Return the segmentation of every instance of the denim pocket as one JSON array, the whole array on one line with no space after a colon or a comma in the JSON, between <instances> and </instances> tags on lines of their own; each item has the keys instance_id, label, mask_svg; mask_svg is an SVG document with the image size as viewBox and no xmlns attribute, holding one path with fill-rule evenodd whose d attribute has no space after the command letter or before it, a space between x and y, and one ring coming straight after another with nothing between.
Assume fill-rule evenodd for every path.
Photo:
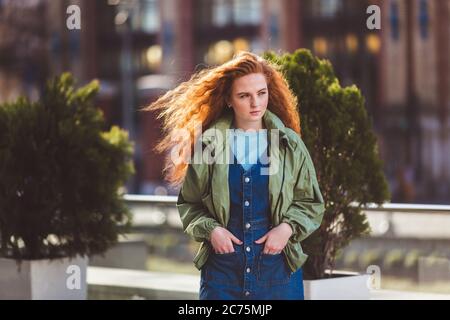
<instances>
[{"instance_id":1,"label":"denim pocket","mask_svg":"<svg viewBox=\"0 0 450 320\"><path fill-rule=\"evenodd\" d=\"M284 257L284 253L276 254L268 254L260 253L258 261L258 265L257 276L258 284L264 286L269 286L285 284L289 283L290 278L291 274L287 264Z\"/></svg>"},{"instance_id":2,"label":"denim pocket","mask_svg":"<svg viewBox=\"0 0 450 320\"><path fill-rule=\"evenodd\" d=\"M231 253L220 254L212 252L211 253L207 262L205 272L205 277L206 281L212 284L217 283L217 284L234 285L239 285L241 281L240 275L242 272L239 267L240 266L239 257L238 253L236 251Z\"/></svg>"}]
</instances>

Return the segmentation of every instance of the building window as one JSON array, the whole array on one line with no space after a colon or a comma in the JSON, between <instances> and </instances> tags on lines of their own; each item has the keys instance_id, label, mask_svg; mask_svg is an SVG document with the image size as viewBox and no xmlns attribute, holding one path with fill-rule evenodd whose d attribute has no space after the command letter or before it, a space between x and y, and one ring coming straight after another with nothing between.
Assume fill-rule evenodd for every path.
<instances>
[{"instance_id":1,"label":"building window","mask_svg":"<svg viewBox=\"0 0 450 320\"><path fill-rule=\"evenodd\" d=\"M261 22L262 14L261 0L213 0L212 11L212 25L220 27L225 26L230 24L243 25L256 25Z\"/></svg>"},{"instance_id":2,"label":"building window","mask_svg":"<svg viewBox=\"0 0 450 320\"><path fill-rule=\"evenodd\" d=\"M213 25L220 27L228 24L231 23L232 19L232 9L230 0L213 0L212 13L212 21Z\"/></svg>"},{"instance_id":3,"label":"building window","mask_svg":"<svg viewBox=\"0 0 450 320\"><path fill-rule=\"evenodd\" d=\"M148 33L155 33L159 31L160 25L160 16L158 2L157 0L145 0L139 2L139 10L136 14L133 23L136 29L141 30Z\"/></svg>"},{"instance_id":4,"label":"building window","mask_svg":"<svg viewBox=\"0 0 450 320\"><path fill-rule=\"evenodd\" d=\"M396 41L397 40L399 39L399 13L398 4L395 0L391 2L390 13L391 35L392 39Z\"/></svg>"},{"instance_id":5,"label":"building window","mask_svg":"<svg viewBox=\"0 0 450 320\"><path fill-rule=\"evenodd\" d=\"M338 0L312 0L311 3L312 16L325 17L333 17L337 15L341 7L342 3L342 1Z\"/></svg>"},{"instance_id":6,"label":"building window","mask_svg":"<svg viewBox=\"0 0 450 320\"><path fill-rule=\"evenodd\" d=\"M160 28L160 23L159 0L144 0L133 2L122 0L108 0L108 4L111 5L116 6L116 16L115 21L116 25L122 25L130 18L130 24L132 29L149 33L156 33Z\"/></svg>"},{"instance_id":7,"label":"building window","mask_svg":"<svg viewBox=\"0 0 450 320\"><path fill-rule=\"evenodd\" d=\"M261 5L261 0L234 0L234 4L233 9L234 20L237 25L245 25L249 24L256 25L260 23L261 19L262 10Z\"/></svg>"},{"instance_id":8,"label":"building window","mask_svg":"<svg viewBox=\"0 0 450 320\"><path fill-rule=\"evenodd\" d=\"M420 34L422 38L423 39L427 39L428 35L429 19L428 4L426 0L422 0L420 1L419 10L419 18Z\"/></svg>"}]
</instances>

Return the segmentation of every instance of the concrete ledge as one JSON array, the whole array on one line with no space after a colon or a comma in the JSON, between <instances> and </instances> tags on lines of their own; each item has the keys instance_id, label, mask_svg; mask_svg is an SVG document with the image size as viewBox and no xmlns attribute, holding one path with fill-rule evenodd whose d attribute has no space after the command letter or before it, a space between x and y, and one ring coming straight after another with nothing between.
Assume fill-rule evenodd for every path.
<instances>
[{"instance_id":1,"label":"concrete ledge","mask_svg":"<svg viewBox=\"0 0 450 320\"><path fill-rule=\"evenodd\" d=\"M168 273L161 273L135 270L97 267L88 267L87 275L88 289L88 298L93 300L102 299L149 299L164 300L168 299L179 300L198 300L199 284L199 276Z\"/></svg>"},{"instance_id":2,"label":"concrete ledge","mask_svg":"<svg viewBox=\"0 0 450 320\"><path fill-rule=\"evenodd\" d=\"M388 290L371 290L371 296L370 300L450 300L450 295L434 293L418 292L396 291Z\"/></svg>"},{"instance_id":3,"label":"concrete ledge","mask_svg":"<svg viewBox=\"0 0 450 320\"><path fill-rule=\"evenodd\" d=\"M125 236L121 235L117 244L110 248L102 255L95 255L90 258L89 262L89 266L112 268L146 270L147 246L143 235L137 234L128 234Z\"/></svg>"},{"instance_id":4,"label":"concrete ledge","mask_svg":"<svg viewBox=\"0 0 450 320\"><path fill-rule=\"evenodd\" d=\"M198 300L199 284L200 276L169 273L163 273L114 268L88 267L87 275L88 289L88 299L95 300L101 299L105 300L118 299L116 300L137 299L162 300ZM450 300L450 295L429 293L385 290L371 290L370 296L369 300Z\"/></svg>"}]
</instances>

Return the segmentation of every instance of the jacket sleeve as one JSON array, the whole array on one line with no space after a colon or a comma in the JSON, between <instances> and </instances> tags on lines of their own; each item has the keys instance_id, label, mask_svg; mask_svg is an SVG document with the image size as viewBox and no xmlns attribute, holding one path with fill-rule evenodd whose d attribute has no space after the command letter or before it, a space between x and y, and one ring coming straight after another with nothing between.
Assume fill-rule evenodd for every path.
<instances>
[{"instance_id":1,"label":"jacket sleeve","mask_svg":"<svg viewBox=\"0 0 450 320\"><path fill-rule=\"evenodd\" d=\"M300 167L294 187L294 193L293 200L289 207L283 216L282 221L287 223L291 226L293 233L290 239L295 242L299 242L305 239L320 227L323 217L325 209L324 201L321 193L312 160L306 147L302 141L300 141L301 150L300 159Z\"/></svg>"},{"instance_id":2,"label":"jacket sleeve","mask_svg":"<svg viewBox=\"0 0 450 320\"><path fill-rule=\"evenodd\" d=\"M201 196L202 194L202 189L200 184L201 180L199 177L192 164L189 164L183 184L178 195L177 208L179 212L183 227L184 232L196 241L201 242L210 239L210 233L215 227L220 225L203 205Z\"/></svg>"}]
</instances>

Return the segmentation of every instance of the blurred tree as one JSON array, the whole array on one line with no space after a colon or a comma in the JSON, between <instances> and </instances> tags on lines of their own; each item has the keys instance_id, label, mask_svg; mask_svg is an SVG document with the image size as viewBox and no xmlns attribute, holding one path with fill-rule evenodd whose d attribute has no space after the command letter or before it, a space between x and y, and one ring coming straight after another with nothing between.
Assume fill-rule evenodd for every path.
<instances>
[{"instance_id":1,"label":"blurred tree","mask_svg":"<svg viewBox=\"0 0 450 320\"><path fill-rule=\"evenodd\" d=\"M71 75L66 73L48 83L41 99L33 103L22 97L15 102L0 104L0 198L0 256L17 259L49 259L101 253L117 242L118 235L126 231L130 224L131 215L121 195L124 182L134 171L131 159L133 146L128 140L128 134L117 127L103 132L104 121L102 112L93 106L93 99L100 86L96 80L76 91L73 86L74 81Z\"/></svg>"}]
</instances>

